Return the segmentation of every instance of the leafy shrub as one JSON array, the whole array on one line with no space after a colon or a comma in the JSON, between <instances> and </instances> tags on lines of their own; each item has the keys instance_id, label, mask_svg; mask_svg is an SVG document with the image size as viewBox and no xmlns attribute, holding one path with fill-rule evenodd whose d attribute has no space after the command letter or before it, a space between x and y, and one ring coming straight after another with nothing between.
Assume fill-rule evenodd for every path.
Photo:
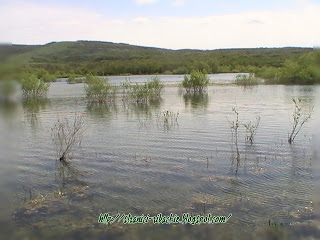
<instances>
[{"instance_id":1,"label":"leafy shrub","mask_svg":"<svg viewBox=\"0 0 320 240\"><path fill-rule=\"evenodd\" d=\"M103 103L108 101L109 98L115 93L114 90L113 86L109 83L108 79L105 80L91 75L88 75L85 80L85 87L84 85L87 100L91 102Z\"/></svg>"},{"instance_id":2,"label":"leafy shrub","mask_svg":"<svg viewBox=\"0 0 320 240\"><path fill-rule=\"evenodd\" d=\"M152 99L156 99L161 97L161 94L164 88L164 84L162 83L161 82L159 77L153 77L146 83L146 87L148 90L149 98Z\"/></svg>"},{"instance_id":3,"label":"leafy shrub","mask_svg":"<svg viewBox=\"0 0 320 240\"><path fill-rule=\"evenodd\" d=\"M43 80L45 82L54 82L56 80L56 76L55 75L50 73L44 69L32 69L28 71L31 72L33 74L39 79Z\"/></svg>"},{"instance_id":4,"label":"leafy shrub","mask_svg":"<svg viewBox=\"0 0 320 240\"><path fill-rule=\"evenodd\" d=\"M161 82L159 78L160 77L153 77L147 82L143 84L138 84L132 85L128 82L122 86L125 86L127 92L129 92L130 96L138 103L144 103L161 99L161 94L164 88L164 86Z\"/></svg>"},{"instance_id":5,"label":"leafy shrub","mask_svg":"<svg viewBox=\"0 0 320 240\"><path fill-rule=\"evenodd\" d=\"M45 83L42 79L38 79L37 77L33 75L28 75L30 76L26 76L21 80L23 95L25 98L30 99L45 98L49 89L50 85L49 83Z\"/></svg>"},{"instance_id":6,"label":"leafy shrub","mask_svg":"<svg viewBox=\"0 0 320 240\"><path fill-rule=\"evenodd\" d=\"M245 75L241 74L238 74L236 77L235 83L238 85L246 86L257 85L259 84L259 80L254 76L254 74Z\"/></svg>"},{"instance_id":7,"label":"leafy shrub","mask_svg":"<svg viewBox=\"0 0 320 240\"><path fill-rule=\"evenodd\" d=\"M186 90L187 93L199 94L203 93L209 84L210 82L210 80L206 73L202 71L193 71L195 70L191 71L190 76L185 75L182 83L182 87Z\"/></svg>"},{"instance_id":8,"label":"leafy shrub","mask_svg":"<svg viewBox=\"0 0 320 240\"><path fill-rule=\"evenodd\" d=\"M314 83L314 79L315 77L312 70L313 60L313 56L312 54L308 54L301 57L296 61L292 60L288 60L284 63L284 67L281 69L279 79L281 84L282 83L290 84L301 83L310 84Z\"/></svg>"},{"instance_id":9,"label":"leafy shrub","mask_svg":"<svg viewBox=\"0 0 320 240\"><path fill-rule=\"evenodd\" d=\"M317 69L315 65L316 57L316 53L309 53L303 55L299 58L294 60L289 60L285 61L282 67L275 69L269 68L265 70L258 71L258 75L262 77L267 79L264 83L271 84L311 84L320 83L320 77L317 73Z\"/></svg>"}]
</instances>

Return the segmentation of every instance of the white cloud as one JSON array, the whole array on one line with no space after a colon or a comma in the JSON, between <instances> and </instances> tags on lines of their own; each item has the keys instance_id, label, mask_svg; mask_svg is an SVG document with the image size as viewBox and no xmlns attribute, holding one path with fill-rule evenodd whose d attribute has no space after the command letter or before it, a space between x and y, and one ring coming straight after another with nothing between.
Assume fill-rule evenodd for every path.
<instances>
[{"instance_id":1,"label":"white cloud","mask_svg":"<svg viewBox=\"0 0 320 240\"><path fill-rule=\"evenodd\" d=\"M149 4L155 3L157 0L134 0L136 4L140 5Z\"/></svg>"},{"instance_id":2,"label":"white cloud","mask_svg":"<svg viewBox=\"0 0 320 240\"><path fill-rule=\"evenodd\" d=\"M132 22L140 24L145 24L151 21L149 20L151 19L143 17L139 17L137 18L132 19Z\"/></svg>"},{"instance_id":3,"label":"white cloud","mask_svg":"<svg viewBox=\"0 0 320 240\"><path fill-rule=\"evenodd\" d=\"M185 1L183 0L176 0L172 2L172 5L175 7L180 7L184 5L185 3Z\"/></svg>"},{"instance_id":4,"label":"white cloud","mask_svg":"<svg viewBox=\"0 0 320 240\"><path fill-rule=\"evenodd\" d=\"M24 3L16 4L10 3L0 8L0 42L8 42L30 44L48 43L52 41L94 40L122 42L138 45L161 47L177 49L186 48L212 49L221 48L248 47L271 47L294 46L307 46L320 45L320 32L315 29L316 23L320 22L320 5L308 3L291 10L273 11L256 11L234 14L197 17L157 17L151 18L141 17L129 20L121 19L114 19L83 9L51 7Z\"/></svg>"}]
</instances>

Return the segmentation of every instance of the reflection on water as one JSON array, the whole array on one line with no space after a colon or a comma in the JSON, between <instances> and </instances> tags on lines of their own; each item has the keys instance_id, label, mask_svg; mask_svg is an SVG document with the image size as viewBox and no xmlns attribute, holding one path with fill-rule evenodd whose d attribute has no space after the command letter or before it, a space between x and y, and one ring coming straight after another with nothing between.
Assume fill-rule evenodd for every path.
<instances>
[{"instance_id":1,"label":"reflection on water","mask_svg":"<svg viewBox=\"0 0 320 240\"><path fill-rule=\"evenodd\" d=\"M186 107L198 108L202 108L206 109L208 107L209 103L209 99L208 94L204 93L205 94L199 94L195 95L191 94L185 94L184 93L183 98L185 102L185 107L188 108Z\"/></svg>"},{"instance_id":2,"label":"reflection on water","mask_svg":"<svg viewBox=\"0 0 320 240\"><path fill-rule=\"evenodd\" d=\"M39 100L26 100L22 102L23 113L23 117L24 117L26 121L30 122L30 123L32 127L36 127L36 123L37 124L40 112L46 110L50 105L50 100L46 99L43 99Z\"/></svg>"},{"instance_id":3,"label":"reflection on water","mask_svg":"<svg viewBox=\"0 0 320 240\"><path fill-rule=\"evenodd\" d=\"M0 187L25 200L15 204L10 210L14 220L12 226L5 231L0 230L0 237L6 238L54 239L62 235L67 239L94 238L127 239L156 238L181 239L208 239L215 235L215 239L273 239L292 239L310 235L318 237L319 231L312 226L313 219L311 158L312 154L311 134L314 121L304 127L293 146L287 144L287 134L290 130L291 98L300 96L307 107L318 103L313 99L320 94L320 86L311 86L313 90L289 86L258 86L249 91L237 86L211 86L206 94L198 96L179 96L177 87L167 87L160 102L148 104L133 104L119 99L110 105L88 105L84 99L82 88L64 83L56 83L50 91L48 103L24 103L22 107L24 114L32 119L21 126L22 130L19 157L11 159L11 165L15 172L15 182L0 175ZM110 226L98 224L97 219L101 212L142 214L175 213L180 215L185 212L196 214L211 213L215 215L234 214L228 224L195 226L187 225L129 225L117 224ZM69 164L63 164L56 160L50 134L50 130L58 117L73 116L75 112L84 113L87 128L80 148L75 150ZM245 122L260 115L261 122L253 144L245 144L246 131L240 125L236 139L232 138L229 121L235 116L231 110L236 102L241 122ZM178 114L177 122L164 120L163 113ZM268 221L285 224L281 229L269 226ZM4 214L0 213L0 223L7 222ZM314 115L319 116L319 110L316 106ZM73 97L67 94L70 89ZM23 191L22 186L28 186Z\"/></svg>"},{"instance_id":4,"label":"reflection on water","mask_svg":"<svg viewBox=\"0 0 320 240\"><path fill-rule=\"evenodd\" d=\"M87 106L87 112L91 115L95 117L97 119L105 119L117 114L118 110L118 106L117 105L113 103L109 104L91 103L88 103Z\"/></svg>"},{"instance_id":5,"label":"reflection on water","mask_svg":"<svg viewBox=\"0 0 320 240\"><path fill-rule=\"evenodd\" d=\"M234 172L235 176L237 176L240 165L241 158L239 149L237 141L237 138L235 142L233 146L232 144L231 162L231 170L233 174Z\"/></svg>"},{"instance_id":6,"label":"reflection on water","mask_svg":"<svg viewBox=\"0 0 320 240\"><path fill-rule=\"evenodd\" d=\"M152 101L148 103L134 103L130 102L122 101L122 106L124 111L129 118L133 118L137 117L138 119L145 118L151 118L160 108L163 100L161 99L157 99L159 100Z\"/></svg>"},{"instance_id":7,"label":"reflection on water","mask_svg":"<svg viewBox=\"0 0 320 240\"><path fill-rule=\"evenodd\" d=\"M6 121L7 123L12 121L12 119L17 119L20 113L19 108L20 107L18 103L16 102L6 102L0 101L0 121Z\"/></svg>"}]
</instances>

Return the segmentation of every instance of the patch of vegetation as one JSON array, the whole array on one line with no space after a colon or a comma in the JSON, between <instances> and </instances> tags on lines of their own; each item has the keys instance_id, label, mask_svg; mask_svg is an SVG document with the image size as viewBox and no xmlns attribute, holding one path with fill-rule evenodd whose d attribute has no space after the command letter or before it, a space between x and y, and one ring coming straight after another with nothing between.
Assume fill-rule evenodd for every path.
<instances>
[{"instance_id":1,"label":"patch of vegetation","mask_svg":"<svg viewBox=\"0 0 320 240\"><path fill-rule=\"evenodd\" d=\"M254 76L254 74L245 75L241 74L237 75L236 78L235 83L238 85L247 86L258 85L260 83L259 79Z\"/></svg>"},{"instance_id":2,"label":"patch of vegetation","mask_svg":"<svg viewBox=\"0 0 320 240\"><path fill-rule=\"evenodd\" d=\"M143 84L134 84L134 85L127 82L122 86L123 88L123 92L127 94L137 103L146 103L160 100L161 98L161 94L164 88L164 84L160 81L159 77L153 77L145 83Z\"/></svg>"},{"instance_id":3,"label":"patch of vegetation","mask_svg":"<svg viewBox=\"0 0 320 240\"><path fill-rule=\"evenodd\" d=\"M205 71L200 71L192 70L189 76L185 75L182 83L182 87L185 89L187 94L201 94L205 91L208 86L210 82L210 80Z\"/></svg>"},{"instance_id":4,"label":"patch of vegetation","mask_svg":"<svg viewBox=\"0 0 320 240\"><path fill-rule=\"evenodd\" d=\"M92 103L100 103L98 104L104 103L111 99L115 94L115 87L110 84L108 80L109 79L101 79L101 78L90 75L88 75L85 80L85 87L84 85L87 100Z\"/></svg>"},{"instance_id":5,"label":"patch of vegetation","mask_svg":"<svg viewBox=\"0 0 320 240\"><path fill-rule=\"evenodd\" d=\"M232 107L232 111L234 114L235 116L233 121L229 122L232 134L232 136L235 136L236 142L237 143L238 134L238 130L240 126L239 113L238 109L236 108L238 107Z\"/></svg>"},{"instance_id":6,"label":"patch of vegetation","mask_svg":"<svg viewBox=\"0 0 320 240\"><path fill-rule=\"evenodd\" d=\"M82 116L76 114L73 120L71 121L67 118L66 117L63 121L59 119L52 129L51 128L52 134L52 139L55 144L58 156L60 161L65 162L70 154L74 148L75 147L80 145L82 140L82 136L84 132L84 120Z\"/></svg>"},{"instance_id":7,"label":"patch of vegetation","mask_svg":"<svg viewBox=\"0 0 320 240\"><path fill-rule=\"evenodd\" d=\"M41 79L39 79L34 75L28 75L30 76L26 76L21 80L23 95L25 99L41 99L46 97L50 86L50 84L45 82Z\"/></svg>"},{"instance_id":8,"label":"patch of vegetation","mask_svg":"<svg viewBox=\"0 0 320 240\"><path fill-rule=\"evenodd\" d=\"M261 118L259 117L261 116L258 116L255 123L250 122L242 125L245 127L247 133L246 140L247 141L251 143L252 145L253 143L254 137L256 134L256 132L259 126Z\"/></svg>"},{"instance_id":9,"label":"patch of vegetation","mask_svg":"<svg viewBox=\"0 0 320 240\"><path fill-rule=\"evenodd\" d=\"M278 223L274 221L271 221L270 218L268 222L269 226L275 227L279 226L283 226L283 223Z\"/></svg>"},{"instance_id":10,"label":"patch of vegetation","mask_svg":"<svg viewBox=\"0 0 320 240\"><path fill-rule=\"evenodd\" d=\"M37 70L32 72L32 74L36 75L36 77L44 81L45 82L52 82L56 81L56 77L55 75L50 73L44 69L37 69Z\"/></svg>"},{"instance_id":11,"label":"patch of vegetation","mask_svg":"<svg viewBox=\"0 0 320 240\"><path fill-rule=\"evenodd\" d=\"M60 77L67 77L73 74L80 76L85 76L91 73L96 76L117 75L130 74L134 75L139 74L187 74L194 70L200 71L204 70L208 73L223 73L227 72L242 73L255 73L257 77L268 79L270 83L306 84L305 82L312 83L315 79L306 72L312 71L312 66L310 67L309 55L313 55L313 48L269 48L247 49L225 49L205 51L195 50L180 50L176 51L172 50L146 47L133 46L126 44L118 44L107 42L83 41L76 42L59 42L51 43L41 46L25 46L17 45L7 46L4 50L6 57L2 59L10 59L15 63L19 63L21 73L26 72L33 73L44 70L53 75ZM293 72L293 77L286 74L291 69L296 69ZM0 65L0 76L4 76L1 70L8 70L7 67L1 69ZM282 68L286 70L280 75Z\"/></svg>"},{"instance_id":12,"label":"patch of vegetation","mask_svg":"<svg viewBox=\"0 0 320 240\"><path fill-rule=\"evenodd\" d=\"M320 83L320 76L317 71L319 70L315 65L316 57L315 53L309 53L301 56L297 59L291 59L285 61L282 67L278 68L264 68L257 72L257 76L258 75L266 79L266 84L313 84Z\"/></svg>"},{"instance_id":13,"label":"patch of vegetation","mask_svg":"<svg viewBox=\"0 0 320 240\"><path fill-rule=\"evenodd\" d=\"M304 125L311 119L312 113L312 108L308 113L304 114L303 111L301 104L301 99L297 99L293 98L292 100L294 104L294 111L292 116L293 118L292 129L290 134L288 137L288 141L291 145L293 143L296 137Z\"/></svg>"},{"instance_id":14,"label":"patch of vegetation","mask_svg":"<svg viewBox=\"0 0 320 240\"><path fill-rule=\"evenodd\" d=\"M178 111L176 114L170 111L166 111L163 113L164 121L164 122L175 121L179 120L178 119L179 113Z\"/></svg>"},{"instance_id":15,"label":"patch of vegetation","mask_svg":"<svg viewBox=\"0 0 320 240\"><path fill-rule=\"evenodd\" d=\"M86 80L82 77L77 77L77 75L70 75L68 78L67 83L69 84L84 83L84 80Z\"/></svg>"}]
</instances>

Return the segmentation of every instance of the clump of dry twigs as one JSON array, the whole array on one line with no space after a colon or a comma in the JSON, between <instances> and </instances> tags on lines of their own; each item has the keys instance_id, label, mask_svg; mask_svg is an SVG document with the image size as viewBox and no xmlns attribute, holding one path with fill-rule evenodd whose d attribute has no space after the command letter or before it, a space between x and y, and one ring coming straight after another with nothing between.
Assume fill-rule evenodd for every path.
<instances>
[{"instance_id":1,"label":"clump of dry twigs","mask_svg":"<svg viewBox=\"0 0 320 240\"><path fill-rule=\"evenodd\" d=\"M83 116L76 113L74 117L71 121L67 118L63 119L64 120L59 119L52 129L52 139L56 146L57 154L59 158L60 161L66 161L69 155L76 146L80 146L82 139L84 131L84 128L85 124Z\"/></svg>"}]
</instances>

